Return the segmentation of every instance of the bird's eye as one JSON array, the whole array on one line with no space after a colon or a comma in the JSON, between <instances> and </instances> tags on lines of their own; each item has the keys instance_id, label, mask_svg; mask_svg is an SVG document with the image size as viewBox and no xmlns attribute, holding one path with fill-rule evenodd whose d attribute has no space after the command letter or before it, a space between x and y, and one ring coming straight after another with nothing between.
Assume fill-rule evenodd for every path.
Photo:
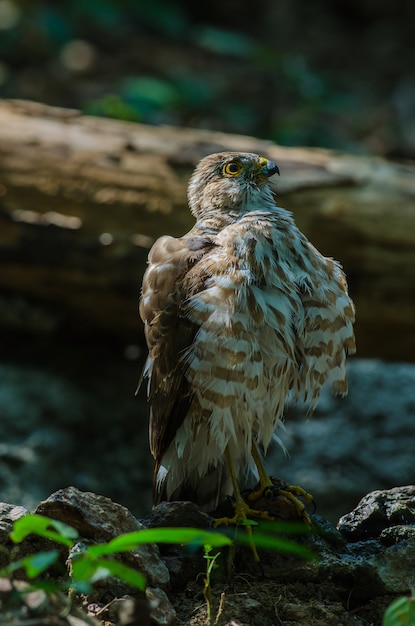
<instances>
[{"instance_id":1,"label":"bird's eye","mask_svg":"<svg viewBox=\"0 0 415 626\"><path fill-rule=\"evenodd\" d=\"M235 176L239 175L242 170L242 165L236 162L230 162L226 164L225 164L222 170L223 174L230 176Z\"/></svg>"}]
</instances>

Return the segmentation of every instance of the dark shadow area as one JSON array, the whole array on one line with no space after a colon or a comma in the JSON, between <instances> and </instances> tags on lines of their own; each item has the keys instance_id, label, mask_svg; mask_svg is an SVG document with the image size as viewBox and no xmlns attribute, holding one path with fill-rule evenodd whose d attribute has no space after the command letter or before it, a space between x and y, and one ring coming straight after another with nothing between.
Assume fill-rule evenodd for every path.
<instances>
[{"instance_id":1,"label":"dark shadow area","mask_svg":"<svg viewBox=\"0 0 415 626\"><path fill-rule=\"evenodd\" d=\"M80 344L78 338L57 336L53 340L42 338L11 334L3 342L3 355L0 365L0 500L33 507L53 491L71 484L83 490L105 495L126 506L137 515L143 515L151 506L151 478L152 464L147 441L147 407L141 393L137 398L134 394L142 364L133 359L138 355L136 346L122 348L103 337L88 342L85 337Z\"/></svg>"}]
</instances>

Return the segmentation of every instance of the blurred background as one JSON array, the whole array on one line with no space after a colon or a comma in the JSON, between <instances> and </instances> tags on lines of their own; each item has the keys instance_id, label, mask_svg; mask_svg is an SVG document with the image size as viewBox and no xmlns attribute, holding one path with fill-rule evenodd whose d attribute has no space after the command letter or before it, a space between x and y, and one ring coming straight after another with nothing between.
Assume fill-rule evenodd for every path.
<instances>
[{"instance_id":1,"label":"blurred background","mask_svg":"<svg viewBox=\"0 0 415 626\"><path fill-rule=\"evenodd\" d=\"M66 107L73 107L89 113L154 124L164 123L215 129L267 138L288 145L306 145L413 158L415 151L415 53L413 35L415 8L413 0L350 0L305 2L301 0L213 1L196 8L193 2L166 0L73 0L62 3L30 0L0 0L0 97L30 99Z\"/></svg>"},{"instance_id":2,"label":"blurred background","mask_svg":"<svg viewBox=\"0 0 415 626\"><path fill-rule=\"evenodd\" d=\"M254 136L289 146L314 146L360 154L377 155L402 162L415 159L415 3L411 0L349 0L304 2L300 0L212 1L199 6L187 0L74 0L62 3L28 0L0 0L0 98L30 100L80 110L87 114L149 124L209 129ZM137 273L137 282L125 287L131 298L131 315L137 315L137 332L117 335L101 334L83 323L61 324L66 311L48 310L40 303L19 297L19 293L0 292L1 353L0 358L0 500L31 507L54 490L70 484L108 496L130 508L137 515L143 515L151 505L151 461L147 444L147 408L143 395L133 396L144 356L137 306L141 276ZM301 409L287 421L290 461L274 454L276 473L321 495L321 513L333 519L346 512L368 490L414 481L409 445L415 432L414 366L366 361L351 363L351 380L364 386L343 405L327 398L312 423L304 423ZM398 396L401 421L396 422ZM308 457L312 440L319 442ZM333 503L336 488L341 496Z\"/></svg>"}]
</instances>

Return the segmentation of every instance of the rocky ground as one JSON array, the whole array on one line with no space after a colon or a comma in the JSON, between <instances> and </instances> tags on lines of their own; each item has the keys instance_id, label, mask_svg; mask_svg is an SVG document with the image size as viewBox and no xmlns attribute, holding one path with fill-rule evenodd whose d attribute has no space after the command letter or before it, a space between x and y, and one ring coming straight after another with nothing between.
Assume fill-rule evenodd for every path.
<instances>
[{"instance_id":1,"label":"rocky ground","mask_svg":"<svg viewBox=\"0 0 415 626\"><path fill-rule=\"evenodd\" d=\"M250 549L235 546L230 550L224 547L210 579L212 622L220 626L290 626L296 624L319 626L380 626L386 608L395 597L408 594L415 563L415 486L370 493L354 511L343 517L336 528L322 518L313 515L314 532L295 536L295 541L312 551L313 559L307 560L287 553L260 550L261 570L254 561ZM111 578L98 582L89 594L80 595L71 607L63 593L38 591L31 594L24 593L24 581L16 580L14 591L9 580L0 579L0 622L18 626L116 626L209 626L206 598L203 594L206 566L201 551L173 545L148 545L120 554L121 561L143 572L147 580L146 592L137 592L117 579ZM93 543L107 542L122 533L160 526L176 526L209 527L210 519L190 503L162 503L141 523L125 508L101 496L71 488L57 492L36 507L36 513L71 524L79 533L79 539L71 550L62 549L60 575L52 570L46 578L49 582L65 579L63 562L70 568L76 553ZM14 560L47 548L47 542L30 536L12 549L8 535L14 521L27 513L23 508L3 504L0 508L0 523L2 544L1 565L6 564L11 553Z\"/></svg>"}]
</instances>

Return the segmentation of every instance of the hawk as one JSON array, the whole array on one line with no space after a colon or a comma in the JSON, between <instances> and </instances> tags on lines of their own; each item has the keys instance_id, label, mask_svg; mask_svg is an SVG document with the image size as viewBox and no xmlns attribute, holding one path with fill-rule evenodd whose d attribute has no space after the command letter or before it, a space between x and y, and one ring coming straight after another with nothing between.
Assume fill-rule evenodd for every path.
<instances>
[{"instance_id":1,"label":"hawk","mask_svg":"<svg viewBox=\"0 0 415 626\"><path fill-rule=\"evenodd\" d=\"M182 237L163 236L155 242L149 254L139 307L149 352L143 374L148 378L148 396L150 404L149 446L155 459L154 480L154 505L163 500L191 500L207 511L213 511L226 495L237 494L237 482L246 469L257 465L262 488L268 483L259 450L266 451L273 437L289 396L308 404L310 413L315 409L323 385L329 385L337 395L347 394L346 355L355 351L353 328L354 306L348 294L346 279L339 263L320 254L298 229L290 212L276 206L268 179L279 172L278 166L267 158L250 153L224 152L210 155L201 160L191 178L188 187L189 207L197 223Z\"/></svg>"}]
</instances>

